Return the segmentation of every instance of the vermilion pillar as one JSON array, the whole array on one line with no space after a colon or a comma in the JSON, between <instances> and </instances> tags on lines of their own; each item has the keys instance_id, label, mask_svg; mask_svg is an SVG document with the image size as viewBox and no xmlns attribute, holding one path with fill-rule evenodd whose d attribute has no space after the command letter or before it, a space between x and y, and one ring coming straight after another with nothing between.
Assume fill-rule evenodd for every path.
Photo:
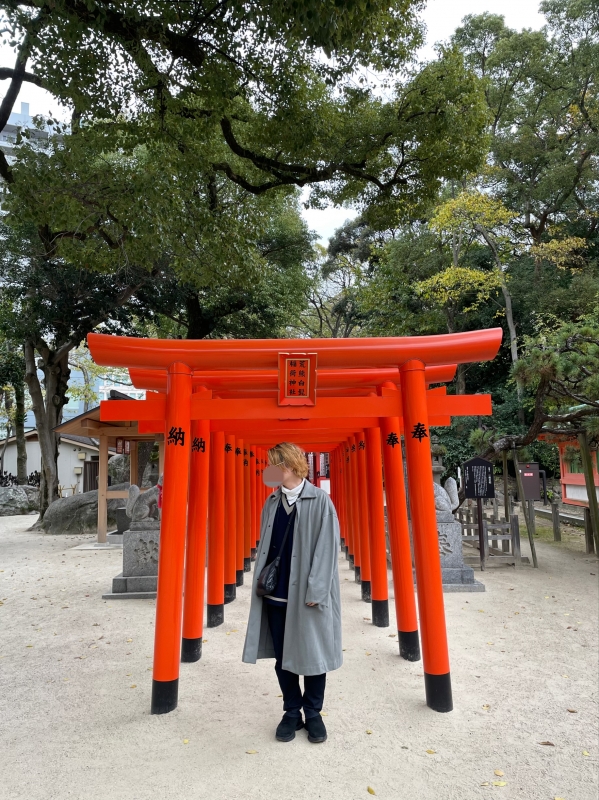
<instances>
[{"instance_id":1,"label":"vermilion pillar","mask_svg":"<svg viewBox=\"0 0 599 800\"><path fill-rule=\"evenodd\" d=\"M256 486L257 482L257 466L254 446L250 446L250 452L249 457L250 463L251 515L252 541L252 560L255 560L257 549L257 541L259 534L258 527L257 504L257 490Z\"/></svg>"},{"instance_id":2,"label":"vermilion pillar","mask_svg":"<svg viewBox=\"0 0 599 800\"><path fill-rule=\"evenodd\" d=\"M249 453L249 449L246 445L243 449L243 470L244 492L244 572L251 572L251 560L253 543L252 538L251 497L251 482Z\"/></svg>"},{"instance_id":3,"label":"vermilion pillar","mask_svg":"<svg viewBox=\"0 0 599 800\"><path fill-rule=\"evenodd\" d=\"M379 627L389 627L389 621L387 567L382 472L381 443L379 427L366 429L366 451L368 470L369 528L370 540L372 616L372 623Z\"/></svg>"},{"instance_id":4,"label":"vermilion pillar","mask_svg":"<svg viewBox=\"0 0 599 800\"><path fill-rule=\"evenodd\" d=\"M188 511L184 601L182 650L180 659L184 662L195 662L201 658L202 649L204 592L205 581L207 520L209 487L210 443L210 424L208 420L193 420L191 424L191 454L189 504Z\"/></svg>"},{"instance_id":5,"label":"vermilion pillar","mask_svg":"<svg viewBox=\"0 0 599 800\"><path fill-rule=\"evenodd\" d=\"M223 431L216 431L212 433L211 456L211 466L209 512L208 555L208 586L207 609L207 627L216 627L224 623L224 565L225 525L225 439Z\"/></svg>"},{"instance_id":6,"label":"vermilion pillar","mask_svg":"<svg viewBox=\"0 0 599 800\"><path fill-rule=\"evenodd\" d=\"M345 457L344 461L346 481L346 492L348 515L348 544L347 555L349 562L350 569L354 569L354 552L356 531L355 510L355 505L353 493L351 474L351 446L348 438L345 443Z\"/></svg>"},{"instance_id":7,"label":"vermilion pillar","mask_svg":"<svg viewBox=\"0 0 599 800\"><path fill-rule=\"evenodd\" d=\"M381 418L381 426L388 525L391 554L396 614L400 655L405 659L411 661L420 661L420 649L413 582L412 563L401 445L401 430L398 417Z\"/></svg>"},{"instance_id":8,"label":"vermilion pillar","mask_svg":"<svg viewBox=\"0 0 599 800\"><path fill-rule=\"evenodd\" d=\"M177 707L181 635L184 562L191 438L191 371L187 365L175 362L168 368L165 425L165 459L159 556L151 713L158 714L170 712Z\"/></svg>"},{"instance_id":9,"label":"vermilion pillar","mask_svg":"<svg viewBox=\"0 0 599 800\"><path fill-rule=\"evenodd\" d=\"M401 387L408 480L421 630L426 699L428 706L437 711L447 712L453 709L443 595L442 580L433 485L424 365L420 360L410 360L401 366Z\"/></svg>"},{"instance_id":10,"label":"vermilion pillar","mask_svg":"<svg viewBox=\"0 0 599 800\"><path fill-rule=\"evenodd\" d=\"M369 523L367 481L366 447L366 442L364 432L359 432L356 437L357 446L358 488L357 493L359 497L360 519L361 561L361 597L366 602L371 602L371 569Z\"/></svg>"},{"instance_id":11,"label":"vermilion pillar","mask_svg":"<svg viewBox=\"0 0 599 800\"><path fill-rule=\"evenodd\" d=\"M360 584L361 578L361 540L362 536L361 529L360 499L358 487L358 465L356 437L352 435L349 437L350 451L350 462L349 460L352 501L354 516L354 530L353 547L355 578L356 582Z\"/></svg>"},{"instance_id":12,"label":"vermilion pillar","mask_svg":"<svg viewBox=\"0 0 599 800\"><path fill-rule=\"evenodd\" d=\"M235 436L227 434L225 438L225 569L224 579L225 583L225 604L235 601L236 595L236 523L237 519L236 496L235 442Z\"/></svg>"},{"instance_id":13,"label":"vermilion pillar","mask_svg":"<svg viewBox=\"0 0 599 800\"><path fill-rule=\"evenodd\" d=\"M237 437L235 451L236 499L236 585L241 587L244 583L244 550L245 546L244 523L244 491L245 487L244 482L243 459L243 440Z\"/></svg>"}]
</instances>

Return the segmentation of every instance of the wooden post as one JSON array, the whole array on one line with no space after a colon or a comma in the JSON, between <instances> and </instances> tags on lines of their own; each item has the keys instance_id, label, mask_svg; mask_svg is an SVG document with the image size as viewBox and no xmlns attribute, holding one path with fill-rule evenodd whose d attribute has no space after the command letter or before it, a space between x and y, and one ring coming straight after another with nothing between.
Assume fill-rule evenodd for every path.
<instances>
[{"instance_id":1,"label":"wooden post","mask_svg":"<svg viewBox=\"0 0 599 800\"><path fill-rule=\"evenodd\" d=\"M356 531L355 497L353 493L352 480L351 476L352 472L351 467L351 450L350 441L348 438L345 443L345 461L346 483L346 495L348 503L348 518L349 522L348 529L348 549L347 553L350 569L354 569L354 554Z\"/></svg>"},{"instance_id":2,"label":"wooden post","mask_svg":"<svg viewBox=\"0 0 599 800\"><path fill-rule=\"evenodd\" d=\"M577 436L580 449L589 506L591 527L595 545L595 551L599 554L599 510L597 498L597 492L594 482L594 473L591 453L585 432Z\"/></svg>"},{"instance_id":3,"label":"wooden post","mask_svg":"<svg viewBox=\"0 0 599 800\"><path fill-rule=\"evenodd\" d=\"M418 360L410 360L400 367L401 391L406 447L406 458L417 584L417 589L426 697L427 705L438 712L450 712L453 707L439 548L433 484L424 363Z\"/></svg>"},{"instance_id":4,"label":"wooden post","mask_svg":"<svg viewBox=\"0 0 599 800\"><path fill-rule=\"evenodd\" d=\"M108 473L108 437L99 435L99 458L98 481L98 508L97 543L106 543L107 539L107 495Z\"/></svg>"},{"instance_id":5,"label":"wooden post","mask_svg":"<svg viewBox=\"0 0 599 800\"><path fill-rule=\"evenodd\" d=\"M159 456L159 477L164 475L164 465L165 449L164 434L158 442Z\"/></svg>"},{"instance_id":6,"label":"wooden post","mask_svg":"<svg viewBox=\"0 0 599 800\"><path fill-rule=\"evenodd\" d=\"M522 509L525 520L534 567L538 567L534 537L534 527L535 523L534 516L534 501L530 501L527 508L527 502L524 496L524 492L519 466L516 449L513 448L512 453L518 491L518 496ZM532 503L532 519L529 512Z\"/></svg>"},{"instance_id":7,"label":"wooden post","mask_svg":"<svg viewBox=\"0 0 599 800\"><path fill-rule=\"evenodd\" d=\"M510 512L508 480L508 454L506 450L502 450L503 476L504 502L504 515L506 524L510 519Z\"/></svg>"},{"instance_id":8,"label":"wooden post","mask_svg":"<svg viewBox=\"0 0 599 800\"><path fill-rule=\"evenodd\" d=\"M257 469L256 454L256 450L255 446L250 444L248 447L249 453L250 481L251 528L251 558L253 562L256 558L257 548L257 541L259 537L259 512L257 509L257 502L256 475Z\"/></svg>"},{"instance_id":9,"label":"wooden post","mask_svg":"<svg viewBox=\"0 0 599 800\"><path fill-rule=\"evenodd\" d=\"M536 522L534 502L533 500L526 501L528 509L529 529L529 537L534 567L538 567L534 538L536 531Z\"/></svg>"},{"instance_id":10,"label":"wooden post","mask_svg":"<svg viewBox=\"0 0 599 800\"><path fill-rule=\"evenodd\" d=\"M510 531L512 539L512 554L514 555L515 565L515 569L521 565L521 550L520 541L519 522L519 518L517 514L515 514L510 517Z\"/></svg>"},{"instance_id":11,"label":"wooden post","mask_svg":"<svg viewBox=\"0 0 599 800\"><path fill-rule=\"evenodd\" d=\"M244 441L243 454L243 470L244 492L244 572L251 572L251 563L253 542L252 541L251 482L249 452L249 447Z\"/></svg>"},{"instance_id":12,"label":"wooden post","mask_svg":"<svg viewBox=\"0 0 599 800\"><path fill-rule=\"evenodd\" d=\"M557 502L552 502L551 505L552 518L553 532L554 541L561 541L561 534L559 514L559 506Z\"/></svg>"},{"instance_id":13,"label":"wooden post","mask_svg":"<svg viewBox=\"0 0 599 800\"><path fill-rule=\"evenodd\" d=\"M486 532L484 514L483 512L482 499L477 497L478 534L479 540L479 545L480 567L481 571L484 571L486 567L485 560L486 562Z\"/></svg>"},{"instance_id":14,"label":"wooden post","mask_svg":"<svg viewBox=\"0 0 599 800\"><path fill-rule=\"evenodd\" d=\"M129 453L130 461L130 485L138 485L141 490L142 481L138 475L138 441L130 441L130 455Z\"/></svg>"},{"instance_id":15,"label":"wooden post","mask_svg":"<svg viewBox=\"0 0 599 800\"><path fill-rule=\"evenodd\" d=\"M585 554L593 554L595 550L594 545L594 540L592 526L592 517L589 508L586 507L583 509L584 513L585 546Z\"/></svg>"}]
</instances>

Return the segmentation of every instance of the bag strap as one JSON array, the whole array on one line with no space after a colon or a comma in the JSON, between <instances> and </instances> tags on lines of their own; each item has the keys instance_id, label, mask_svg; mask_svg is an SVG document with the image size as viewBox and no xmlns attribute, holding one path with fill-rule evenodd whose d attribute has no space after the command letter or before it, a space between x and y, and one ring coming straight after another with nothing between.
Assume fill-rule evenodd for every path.
<instances>
[{"instance_id":1,"label":"bag strap","mask_svg":"<svg viewBox=\"0 0 599 800\"><path fill-rule=\"evenodd\" d=\"M296 510L296 506L294 503L294 507L289 515L289 518L281 547L279 554L279 559L283 552L288 536L290 530L291 524L295 517Z\"/></svg>"}]
</instances>

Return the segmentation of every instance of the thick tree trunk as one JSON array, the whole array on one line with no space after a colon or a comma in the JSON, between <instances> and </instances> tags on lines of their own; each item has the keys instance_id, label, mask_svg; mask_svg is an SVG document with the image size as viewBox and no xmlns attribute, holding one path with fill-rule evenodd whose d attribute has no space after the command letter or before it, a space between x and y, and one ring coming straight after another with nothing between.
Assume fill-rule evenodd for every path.
<instances>
[{"instance_id":1,"label":"thick tree trunk","mask_svg":"<svg viewBox=\"0 0 599 800\"><path fill-rule=\"evenodd\" d=\"M24 345L26 368L26 381L31 397L36 423L42 463L40 493L40 523L49 505L58 497L58 470L59 436L53 429L62 421L62 410L67 401L66 394L70 372L68 365L68 351L73 348L66 346L54 352L45 346L37 348L42 350L40 362L36 364L34 343L28 339ZM44 392L37 373L38 367L44 374Z\"/></svg>"},{"instance_id":2,"label":"thick tree trunk","mask_svg":"<svg viewBox=\"0 0 599 800\"><path fill-rule=\"evenodd\" d=\"M460 363L457 368L456 381L456 394L461 395L466 395L466 365Z\"/></svg>"},{"instance_id":3,"label":"thick tree trunk","mask_svg":"<svg viewBox=\"0 0 599 800\"><path fill-rule=\"evenodd\" d=\"M17 454L17 480L19 485L27 485L27 455L25 433L25 396L24 385L18 383L14 386L15 396L15 430Z\"/></svg>"},{"instance_id":4,"label":"thick tree trunk","mask_svg":"<svg viewBox=\"0 0 599 800\"><path fill-rule=\"evenodd\" d=\"M5 455L11 433L11 425L9 421L7 421L6 426L6 434L5 439L0 452L0 474L4 473L4 463Z\"/></svg>"}]
</instances>

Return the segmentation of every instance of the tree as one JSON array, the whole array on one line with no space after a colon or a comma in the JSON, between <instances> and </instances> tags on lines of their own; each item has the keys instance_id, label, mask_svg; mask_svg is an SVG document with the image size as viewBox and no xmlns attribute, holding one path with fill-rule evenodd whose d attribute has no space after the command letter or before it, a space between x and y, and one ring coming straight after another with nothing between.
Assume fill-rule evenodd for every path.
<instances>
[{"instance_id":1,"label":"tree","mask_svg":"<svg viewBox=\"0 0 599 800\"><path fill-rule=\"evenodd\" d=\"M106 330L123 330L129 322L124 308L136 291L152 278L151 273L129 267L118 273L101 275L74 267L58 259L48 259L34 231L26 228L18 232L3 225L0 229L0 262L3 268L3 282L0 309L0 331L11 342L24 344L25 379L32 401L42 457L41 514L57 496L58 477L57 473L58 435L53 431L61 421L63 408L68 400L67 393L70 370L68 365L69 355L91 330L102 324Z\"/></svg>"},{"instance_id":2,"label":"tree","mask_svg":"<svg viewBox=\"0 0 599 800\"><path fill-rule=\"evenodd\" d=\"M9 438L11 429L14 427L17 453L17 481L19 485L27 484L27 456L25 434L26 401L25 396L25 365L23 357L15 346L3 338L0 342L0 390L4 396L4 403L6 415L6 440L0 463L0 474L3 470L4 451ZM14 405L11 395L11 389L14 396Z\"/></svg>"}]
</instances>

